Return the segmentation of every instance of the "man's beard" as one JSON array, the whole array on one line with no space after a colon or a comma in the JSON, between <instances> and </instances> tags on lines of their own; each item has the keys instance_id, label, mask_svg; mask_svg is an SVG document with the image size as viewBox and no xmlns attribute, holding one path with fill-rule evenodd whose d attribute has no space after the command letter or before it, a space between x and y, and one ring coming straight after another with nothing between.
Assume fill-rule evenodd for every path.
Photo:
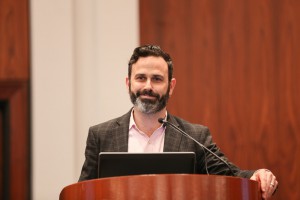
<instances>
[{"instance_id":1,"label":"man's beard","mask_svg":"<svg viewBox=\"0 0 300 200\"><path fill-rule=\"evenodd\" d=\"M164 95L160 96L159 94L155 93L151 90L144 90L142 91L140 90L135 93L131 91L131 85L129 85L129 87L130 97L131 101L136 108L143 113L148 114L154 114L160 111L164 108L166 107L169 97L170 85L168 87L167 91ZM143 95L147 95L151 97L155 97L155 99L142 99L140 96Z\"/></svg>"}]
</instances>

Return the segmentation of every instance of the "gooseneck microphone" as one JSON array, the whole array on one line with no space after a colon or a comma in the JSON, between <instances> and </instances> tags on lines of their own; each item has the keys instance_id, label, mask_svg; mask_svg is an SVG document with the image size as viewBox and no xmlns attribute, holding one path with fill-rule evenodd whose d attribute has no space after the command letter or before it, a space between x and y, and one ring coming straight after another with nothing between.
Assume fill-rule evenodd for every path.
<instances>
[{"instance_id":1,"label":"gooseneck microphone","mask_svg":"<svg viewBox=\"0 0 300 200\"><path fill-rule=\"evenodd\" d=\"M168 125L170 126L179 132L186 137L190 139L196 143L198 145L204 150L205 160L206 173L209 175L209 173L207 167L207 163L205 150L214 156L219 160L225 164L228 168L233 176L235 176L235 175L232 170L228 163L213 152L202 144L195 139L179 128L173 124L162 118L160 118L159 117L158 122L163 124L164 126Z\"/></svg>"}]
</instances>

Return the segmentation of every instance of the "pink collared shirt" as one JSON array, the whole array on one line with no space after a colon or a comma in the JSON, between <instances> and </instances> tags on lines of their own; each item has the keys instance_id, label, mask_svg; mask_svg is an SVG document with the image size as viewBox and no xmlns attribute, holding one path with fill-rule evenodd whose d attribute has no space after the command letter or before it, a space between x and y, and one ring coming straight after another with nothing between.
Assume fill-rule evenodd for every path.
<instances>
[{"instance_id":1,"label":"pink collared shirt","mask_svg":"<svg viewBox=\"0 0 300 200\"><path fill-rule=\"evenodd\" d=\"M135 123L133 115L133 110L131 113L129 128L128 150L128 152L135 153L154 153L163 152L164 144L165 132L165 128L163 125L156 129L150 137L144 133L140 130L138 128Z\"/></svg>"}]
</instances>

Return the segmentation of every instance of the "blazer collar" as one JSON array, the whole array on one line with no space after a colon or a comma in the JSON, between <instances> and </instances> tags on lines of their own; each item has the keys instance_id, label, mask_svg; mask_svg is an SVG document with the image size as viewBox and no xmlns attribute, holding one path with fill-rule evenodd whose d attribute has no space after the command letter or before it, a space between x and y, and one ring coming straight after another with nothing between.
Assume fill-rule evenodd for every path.
<instances>
[{"instance_id":1,"label":"blazer collar","mask_svg":"<svg viewBox=\"0 0 300 200\"><path fill-rule=\"evenodd\" d=\"M116 144L114 148L115 151L120 152L127 152L128 150L128 146L129 128L129 124L131 112L132 109L124 115L120 117L116 120L116 126L115 126L112 128L113 136L115 139Z\"/></svg>"},{"instance_id":2,"label":"blazer collar","mask_svg":"<svg viewBox=\"0 0 300 200\"><path fill-rule=\"evenodd\" d=\"M167 125L165 133L164 150L164 152L176 152L180 151L180 145L182 137L182 134L173 128ZM180 128L179 125L176 120L172 115L168 114L167 120L171 123Z\"/></svg>"}]
</instances>

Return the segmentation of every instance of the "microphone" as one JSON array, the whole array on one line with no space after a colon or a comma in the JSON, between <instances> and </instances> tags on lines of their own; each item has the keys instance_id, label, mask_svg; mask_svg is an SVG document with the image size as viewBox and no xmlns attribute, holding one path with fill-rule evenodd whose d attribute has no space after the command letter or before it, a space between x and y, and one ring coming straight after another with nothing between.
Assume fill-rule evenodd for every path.
<instances>
[{"instance_id":1,"label":"microphone","mask_svg":"<svg viewBox=\"0 0 300 200\"><path fill-rule=\"evenodd\" d=\"M209 173L207 167L207 163L205 150L214 156L219 160L225 164L228 168L233 176L235 176L235 175L232 170L228 163L213 152L202 144L195 139L179 128L173 124L162 118L160 118L159 117L158 122L163 124L164 126L168 125L170 126L179 132L186 137L192 140L193 141L203 149L205 157L205 162L206 172L209 176Z\"/></svg>"}]
</instances>

